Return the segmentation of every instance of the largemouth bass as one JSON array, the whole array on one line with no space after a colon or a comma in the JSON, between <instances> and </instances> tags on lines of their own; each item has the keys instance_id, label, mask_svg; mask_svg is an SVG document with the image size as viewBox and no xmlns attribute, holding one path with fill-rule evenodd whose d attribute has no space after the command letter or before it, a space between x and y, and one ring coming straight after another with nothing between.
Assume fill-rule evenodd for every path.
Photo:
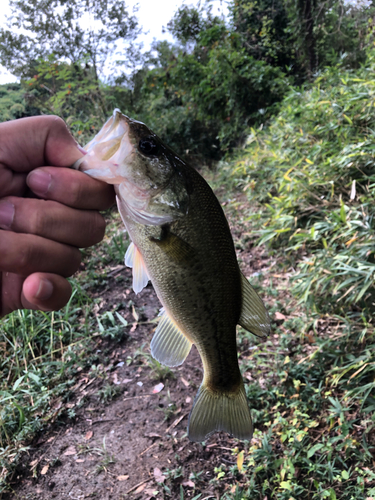
<instances>
[{"instance_id":1,"label":"largemouth bass","mask_svg":"<svg viewBox=\"0 0 375 500\"><path fill-rule=\"evenodd\" d=\"M270 321L262 301L240 271L229 227L221 206L210 187L197 171L184 162L142 123L131 119L116 110L94 139L85 146L87 153L75 166L96 178L115 185L118 208L132 242L125 256L125 263L133 269L133 289L138 294L150 279L163 306L162 316L151 343L151 355L161 363L171 367L181 365L190 351L192 344L196 345L204 366L204 376L189 417L188 432L191 441L203 441L215 431L225 431L240 439L250 439L252 435L252 423L244 386L238 363L236 340L236 324L240 325L257 336L264 337L269 333Z\"/></svg>"}]
</instances>

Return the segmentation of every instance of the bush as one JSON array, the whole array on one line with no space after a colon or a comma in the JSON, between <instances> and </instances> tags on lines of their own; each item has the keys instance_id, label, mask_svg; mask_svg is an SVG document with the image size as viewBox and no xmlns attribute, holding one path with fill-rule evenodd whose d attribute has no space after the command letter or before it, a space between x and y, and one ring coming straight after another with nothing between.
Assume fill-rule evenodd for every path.
<instances>
[{"instance_id":1,"label":"bush","mask_svg":"<svg viewBox=\"0 0 375 500\"><path fill-rule=\"evenodd\" d=\"M374 229L375 173L373 168L375 151L374 140L375 121L374 112L375 81L373 77L375 66L375 49L368 52L366 65L357 70L344 70L339 66L328 69L316 79L312 87L308 89L293 88L284 100L278 115L265 130L252 131L243 157L238 160L232 175L239 177L250 196L265 204L267 221L261 232L260 242L267 242L276 247L281 245L300 257L294 290L300 298L311 306L333 311L359 305L373 310L373 285L375 273L374 246Z\"/></svg>"}]
</instances>

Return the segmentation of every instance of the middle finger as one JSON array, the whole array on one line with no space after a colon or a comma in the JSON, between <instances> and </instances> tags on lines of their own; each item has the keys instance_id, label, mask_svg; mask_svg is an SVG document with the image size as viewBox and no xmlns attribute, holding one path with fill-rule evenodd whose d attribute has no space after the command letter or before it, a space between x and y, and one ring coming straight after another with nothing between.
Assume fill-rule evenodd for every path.
<instances>
[{"instance_id":1,"label":"middle finger","mask_svg":"<svg viewBox=\"0 0 375 500\"><path fill-rule=\"evenodd\" d=\"M8 197L0 200L0 228L13 231L17 233L25 233L37 235L54 241L78 247L87 247L97 243L103 238L105 230L105 220L98 212L94 211L74 209L54 201L26 198Z\"/></svg>"}]
</instances>

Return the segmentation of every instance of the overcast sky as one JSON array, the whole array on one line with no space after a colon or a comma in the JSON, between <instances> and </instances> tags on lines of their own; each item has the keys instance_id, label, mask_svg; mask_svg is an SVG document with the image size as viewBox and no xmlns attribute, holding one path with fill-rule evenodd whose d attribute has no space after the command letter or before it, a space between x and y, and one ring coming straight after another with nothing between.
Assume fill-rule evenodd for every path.
<instances>
[{"instance_id":1,"label":"overcast sky","mask_svg":"<svg viewBox=\"0 0 375 500\"><path fill-rule=\"evenodd\" d=\"M127 5L131 8L138 3L139 7L137 15L138 20L144 31L149 33L139 38L144 44L146 50L154 39L152 38L173 40L167 33L163 34L162 29L172 17L174 13L180 5L184 4L189 5L198 5L198 0L186 0L185 2L181 0L164 0L160 1L152 0L128 0ZM10 74L4 67L0 66L0 84L17 81L16 77ZM10 13L9 9L8 0L1 0L0 24L4 26L6 15ZM226 0L213 0L212 3L215 6L214 13L222 12L222 8L226 11Z\"/></svg>"}]
</instances>

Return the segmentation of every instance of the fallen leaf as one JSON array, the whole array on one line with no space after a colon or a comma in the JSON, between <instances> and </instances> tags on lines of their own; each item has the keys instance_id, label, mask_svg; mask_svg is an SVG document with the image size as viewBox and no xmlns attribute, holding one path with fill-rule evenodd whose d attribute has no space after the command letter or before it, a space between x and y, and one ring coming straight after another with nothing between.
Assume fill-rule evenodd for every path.
<instances>
[{"instance_id":1,"label":"fallen leaf","mask_svg":"<svg viewBox=\"0 0 375 500\"><path fill-rule=\"evenodd\" d=\"M118 378L117 373L114 373L113 376L113 382L115 385L119 385L121 383Z\"/></svg>"},{"instance_id":2,"label":"fallen leaf","mask_svg":"<svg viewBox=\"0 0 375 500\"><path fill-rule=\"evenodd\" d=\"M181 380L183 384L187 387L190 385L188 381L182 377L181 376Z\"/></svg>"},{"instance_id":3,"label":"fallen leaf","mask_svg":"<svg viewBox=\"0 0 375 500\"><path fill-rule=\"evenodd\" d=\"M188 405L191 401L191 397L188 396L185 401Z\"/></svg>"},{"instance_id":4,"label":"fallen leaf","mask_svg":"<svg viewBox=\"0 0 375 500\"><path fill-rule=\"evenodd\" d=\"M37 459L35 460L31 462L30 462L29 466L33 468L34 467L38 464L38 460Z\"/></svg>"},{"instance_id":5,"label":"fallen leaf","mask_svg":"<svg viewBox=\"0 0 375 500\"><path fill-rule=\"evenodd\" d=\"M182 486L190 487L191 488L195 488L195 483L193 483L189 478L189 480L182 483Z\"/></svg>"},{"instance_id":6,"label":"fallen leaf","mask_svg":"<svg viewBox=\"0 0 375 500\"><path fill-rule=\"evenodd\" d=\"M47 441L47 443L48 443L52 442L55 438L55 436L50 437Z\"/></svg>"},{"instance_id":7,"label":"fallen leaf","mask_svg":"<svg viewBox=\"0 0 375 500\"><path fill-rule=\"evenodd\" d=\"M44 475L48 472L49 466L48 464L44 466L41 471L41 475Z\"/></svg>"},{"instance_id":8,"label":"fallen leaf","mask_svg":"<svg viewBox=\"0 0 375 500\"><path fill-rule=\"evenodd\" d=\"M124 481L128 479L129 477L129 475L119 475L121 476L117 476L117 480L120 481Z\"/></svg>"},{"instance_id":9,"label":"fallen leaf","mask_svg":"<svg viewBox=\"0 0 375 500\"><path fill-rule=\"evenodd\" d=\"M87 441L91 439L93 435L93 431L88 431L85 436L84 439Z\"/></svg>"},{"instance_id":10,"label":"fallen leaf","mask_svg":"<svg viewBox=\"0 0 375 500\"><path fill-rule=\"evenodd\" d=\"M239 471L241 472L243 468L244 456L244 452L242 449L242 451L238 453L237 458L237 466Z\"/></svg>"},{"instance_id":11,"label":"fallen leaf","mask_svg":"<svg viewBox=\"0 0 375 500\"><path fill-rule=\"evenodd\" d=\"M150 433L146 435L146 437L153 438L162 438L162 436L156 433Z\"/></svg>"},{"instance_id":12,"label":"fallen leaf","mask_svg":"<svg viewBox=\"0 0 375 500\"><path fill-rule=\"evenodd\" d=\"M77 453L77 452L74 446L69 446L65 452L64 453L65 456L76 455Z\"/></svg>"},{"instance_id":13,"label":"fallen leaf","mask_svg":"<svg viewBox=\"0 0 375 500\"><path fill-rule=\"evenodd\" d=\"M140 486L135 490L135 492L133 493L137 494L141 493L146 487L146 484L144 484Z\"/></svg>"},{"instance_id":14,"label":"fallen leaf","mask_svg":"<svg viewBox=\"0 0 375 500\"><path fill-rule=\"evenodd\" d=\"M165 477L162 473L160 469L156 467L153 472L154 473L154 477L157 483L163 483L165 481Z\"/></svg>"},{"instance_id":15,"label":"fallen leaf","mask_svg":"<svg viewBox=\"0 0 375 500\"><path fill-rule=\"evenodd\" d=\"M85 459L78 459L77 458L76 463L84 463L85 461Z\"/></svg>"},{"instance_id":16,"label":"fallen leaf","mask_svg":"<svg viewBox=\"0 0 375 500\"><path fill-rule=\"evenodd\" d=\"M144 494L144 495L148 495L145 498L145 500L150 500L156 497L158 494L159 493L158 490L154 490L151 488L147 488L149 489L145 489Z\"/></svg>"},{"instance_id":17,"label":"fallen leaf","mask_svg":"<svg viewBox=\"0 0 375 500\"><path fill-rule=\"evenodd\" d=\"M124 379L123 378L122 383L125 384L129 383L133 381L133 379Z\"/></svg>"},{"instance_id":18,"label":"fallen leaf","mask_svg":"<svg viewBox=\"0 0 375 500\"><path fill-rule=\"evenodd\" d=\"M159 393L164 387L164 384L162 383L160 383L155 386L154 387L152 391L153 394Z\"/></svg>"},{"instance_id":19,"label":"fallen leaf","mask_svg":"<svg viewBox=\"0 0 375 500\"><path fill-rule=\"evenodd\" d=\"M278 320L285 320L286 318L287 317L283 314L279 312L276 312L275 315L275 319Z\"/></svg>"},{"instance_id":20,"label":"fallen leaf","mask_svg":"<svg viewBox=\"0 0 375 500\"><path fill-rule=\"evenodd\" d=\"M138 322L139 318L139 316L135 310L134 305L132 305L132 315L136 322Z\"/></svg>"}]
</instances>

